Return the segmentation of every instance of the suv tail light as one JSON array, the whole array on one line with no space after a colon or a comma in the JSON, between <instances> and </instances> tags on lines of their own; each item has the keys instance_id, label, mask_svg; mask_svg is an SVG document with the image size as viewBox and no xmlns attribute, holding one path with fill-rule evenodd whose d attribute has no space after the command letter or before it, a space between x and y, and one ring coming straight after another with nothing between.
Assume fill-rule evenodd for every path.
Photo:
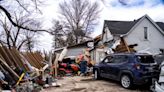
<instances>
[{"instance_id":1,"label":"suv tail light","mask_svg":"<svg viewBox=\"0 0 164 92\"><path fill-rule=\"evenodd\" d=\"M139 70L141 67L141 65L139 64L134 64L134 67Z\"/></svg>"}]
</instances>

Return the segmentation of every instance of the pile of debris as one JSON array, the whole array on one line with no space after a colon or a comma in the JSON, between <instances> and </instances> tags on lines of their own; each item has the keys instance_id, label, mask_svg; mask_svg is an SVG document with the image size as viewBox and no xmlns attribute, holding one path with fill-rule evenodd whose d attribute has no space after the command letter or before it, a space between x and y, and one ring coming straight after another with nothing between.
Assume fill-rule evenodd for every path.
<instances>
[{"instance_id":1,"label":"pile of debris","mask_svg":"<svg viewBox=\"0 0 164 92\"><path fill-rule=\"evenodd\" d=\"M66 56L67 52L67 48L65 48L61 53L56 55L56 59L53 63L52 61L52 65L54 66L54 70L58 70L54 73L51 73L59 76L61 77L66 76L82 75L82 71L84 67L84 75L87 76L88 76L92 74L93 65L96 63L92 60L91 59L91 55L90 57L89 49L84 49L84 52L76 56ZM86 62L82 64L83 60L84 62ZM83 56L83 59L82 58Z\"/></svg>"},{"instance_id":2,"label":"pile of debris","mask_svg":"<svg viewBox=\"0 0 164 92\"><path fill-rule=\"evenodd\" d=\"M14 90L17 92L37 92L43 88L44 87L53 86L57 86L58 85L53 83L57 81L49 74L50 70L47 60L46 62L39 52L20 52L14 48L10 49L4 46L0 46L0 91L1 92L1 90ZM49 85L47 86L47 84L51 84Z\"/></svg>"},{"instance_id":3,"label":"pile of debris","mask_svg":"<svg viewBox=\"0 0 164 92\"><path fill-rule=\"evenodd\" d=\"M126 40L125 42L124 38L121 37L119 44L117 45L115 49L113 49L115 53L130 52L128 53L132 52L136 52L137 51L133 48L138 45L137 44L131 45L127 45Z\"/></svg>"}]
</instances>

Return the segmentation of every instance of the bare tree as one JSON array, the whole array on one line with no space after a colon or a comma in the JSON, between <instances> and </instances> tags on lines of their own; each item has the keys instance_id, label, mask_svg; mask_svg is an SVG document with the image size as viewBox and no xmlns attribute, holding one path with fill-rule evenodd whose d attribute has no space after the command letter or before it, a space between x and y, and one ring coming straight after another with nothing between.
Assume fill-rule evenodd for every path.
<instances>
[{"instance_id":1,"label":"bare tree","mask_svg":"<svg viewBox=\"0 0 164 92\"><path fill-rule=\"evenodd\" d=\"M38 32L36 31L43 32L47 32L51 34L55 33L51 31L51 32L48 30L43 29L39 28L41 29L35 28L35 29L28 26L25 26L17 24L15 20L13 15L13 11L18 11L25 10L26 12L27 13L31 15L32 15L32 12L34 12L38 14L38 11L41 15L42 13L39 7L45 3L42 3L46 0L0 0L0 8L1 12L0 10L1 15L5 15L14 27L19 27L17 28L28 30L34 32Z\"/></svg>"},{"instance_id":2,"label":"bare tree","mask_svg":"<svg viewBox=\"0 0 164 92\"><path fill-rule=\"evenodd\" d=\"M1 38L0 40L1 44L6 46L10 49L13 48L17 48L19 51L24 45L28 44L32 44L30 43L35 40L34 38L36 34L36 32L27 31L22 29L18 27L13 27L13 25L6 20L6 17L4 20L0 20L0 23L3 30L1 33ZM21 16L23 15L21 14L19 14L19 16L15 14L15 20L17 25L25 26L27 25L32 27L30 28L39 27L40 25L40 23L35 21L35 20L27 18L30 16L28 15ZM30 50L32 50L31 48Z\"/></svg>"},{"instance_id":3,"label":"bare tree","mask_svg":"<svg viewBox=\"0 0 164 92\"><path fill-rule=\"evenodd\" d=\"M68 44L66 45L71 45L79 43L85 40L93 31L95 25L97 24L100 11L100 10L99 6L97 2L92 2L92 3L88 0L69 0L65 1L65 0L59 4L60 11L61 15L61 18L59 19L64 19L61 22L63 26L63 31L67 34L62 34L68 38L64 41ZM54 32L56 31L54 30L53 30Z\"/></svg>"},{"instance_id":4,"label":"bare tree","mask_svg":"<svg viewBox=\"0 0 164 92\"><path fill-rule=\"evenodd\" d=\"M32 49L36 46L35 45L39 44L38 43L37 37L38 39L38 33L34 32L31 33L31 31L25 31L24 33L26 41L23 47L24 47L25 50L31 52L34 50ZM39 33L39 35L40 35L40 34Z\"/></svg>"},{"instance_id":5,"label":"bare tree","mask_svg":"<svg viewBox=\"0 0 164 92\"><path fill-rule=\"evenodd\" d=\"M66 43L67 43L65 39L63 38L65 38L67 34L64 30L64 28L62 24L58 21L57 20L53 20L52 23L54 24L52 28L51 27L51 31L52 31L56 32L54 33L53 42L53 46L55 49L61 47L63 47L67 45Z\"/></svg>"}]
</instances>

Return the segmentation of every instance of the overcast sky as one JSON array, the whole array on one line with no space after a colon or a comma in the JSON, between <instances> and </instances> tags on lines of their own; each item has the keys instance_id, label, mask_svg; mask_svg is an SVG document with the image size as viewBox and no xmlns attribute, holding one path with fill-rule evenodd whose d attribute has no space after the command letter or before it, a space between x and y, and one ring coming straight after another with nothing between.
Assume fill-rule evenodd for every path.
<instances>
[{"instance_id":1,"label":"overcast sky","mask_svg":"<svg viewBox=\"0 0 164 92\"><path fill-rule=\"evenodd\" d=\"M146 14L150 16L154 21L157 21L164 22L164 0L100 0L95 0L98 1L102 10L101 14L100 15L99 22L98 26L95 27L95 30L93 34L92 34L94 37L100 34L101 34L103 25L103 21L106 20L127 20L125 21L137 19L141 17ZM47 0L47 6L43 8L44 23L44 27L47 28L48 28L53 25L51 23L52 19L57 19L57 17L59 14L58 9L58 5L60 0ZM40 48L43 48L47 50L50 50L52 46L52 38L49 34L45 34L40 40L42 43L42 47ZM101 2L102 1L104 2Z\"/></svg>"}]
</instances>

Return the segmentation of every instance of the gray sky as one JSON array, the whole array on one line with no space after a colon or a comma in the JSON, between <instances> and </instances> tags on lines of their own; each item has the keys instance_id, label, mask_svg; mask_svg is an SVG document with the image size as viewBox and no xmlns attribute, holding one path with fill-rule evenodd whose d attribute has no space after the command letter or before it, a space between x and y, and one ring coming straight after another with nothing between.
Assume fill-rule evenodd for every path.
<instances>
[{"instance_id":1,"label":"gray sky","mask_svg":"<svg viewBox=\"0 0 164 92\"><path fill-rule=\"evenodd\" d=\"M100 34L101 34L103 25L103 21L106 20L132 20L137 19L141 17L146 14L147 14L155 21L157 21L164 22L164 0L102 0L103 2L100 1L100 0L96 0L94 1L98 1L102 10L101 15L100 13L99 23L97 27L95 27L95 30L93 34L91 35L94 37ZM59 14L58 9L58 4L60 0L47 0L47 6L43 8L44 27L44 28L48 28L52 26L51 22L53 18L54 19L58 19L57 18ZM50 34L45 33L40 39L41 43L42 41L40 48L43 48L47 50L51 50L52 44L52 36L48 35Z\"/></svg>"}]
</instances>

